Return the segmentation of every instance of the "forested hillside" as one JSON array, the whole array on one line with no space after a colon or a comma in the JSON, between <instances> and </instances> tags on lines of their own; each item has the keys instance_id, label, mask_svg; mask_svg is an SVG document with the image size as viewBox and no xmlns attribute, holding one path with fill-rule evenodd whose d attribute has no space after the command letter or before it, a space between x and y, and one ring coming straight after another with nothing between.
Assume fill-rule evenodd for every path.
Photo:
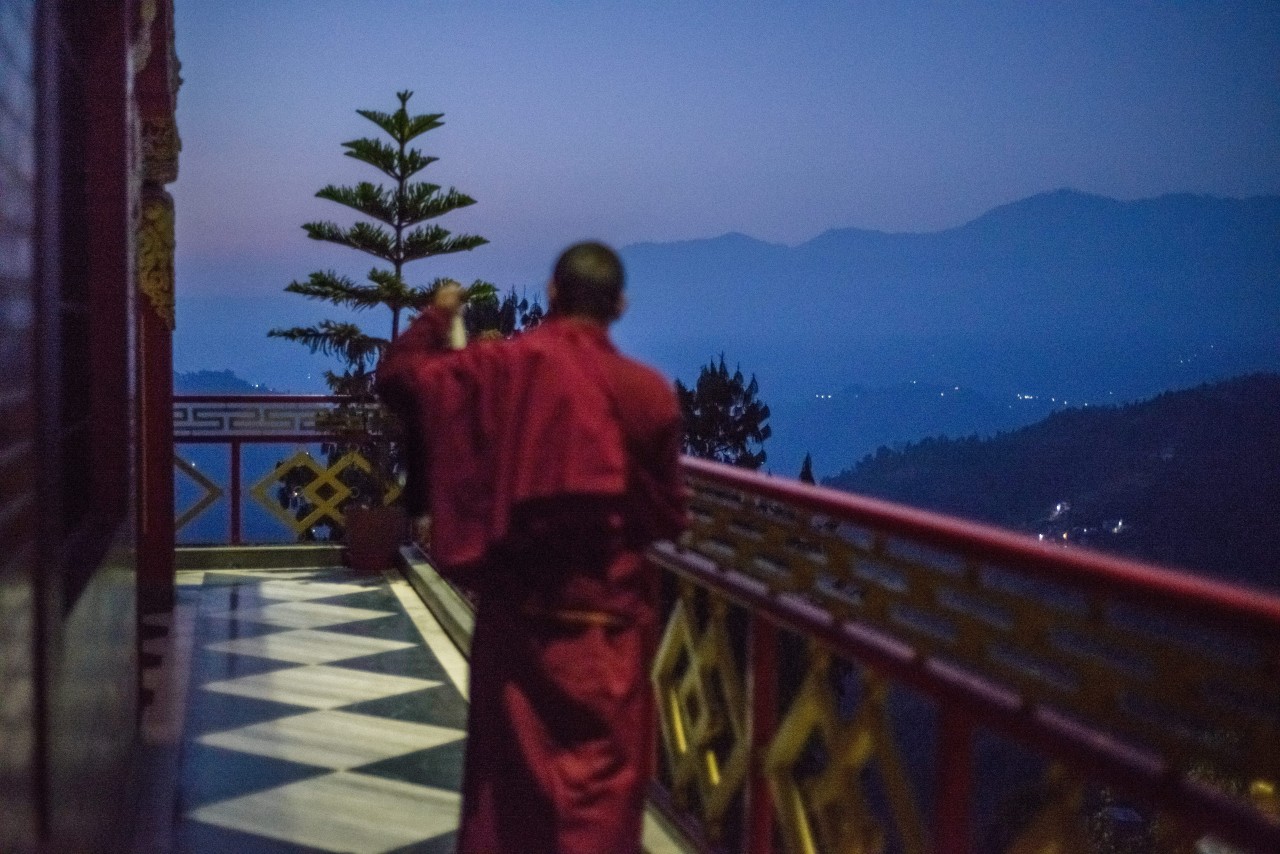
<instances>
[{"instance_id":1,"label":"forested hillside","mask_svg":"<svg viewBox=\"0 0 1280 854\"><path fill-rule=\"evenodd\" d=\"M1257 374L1168 394L1119 408L1091 407L1062 411L1026 428L985 439L930 438L896 451L884 448L824 483L830 486L1003 525L1061 542L1076 543L1280 589L1280 374Z\"/></svg>"}]
</instances>

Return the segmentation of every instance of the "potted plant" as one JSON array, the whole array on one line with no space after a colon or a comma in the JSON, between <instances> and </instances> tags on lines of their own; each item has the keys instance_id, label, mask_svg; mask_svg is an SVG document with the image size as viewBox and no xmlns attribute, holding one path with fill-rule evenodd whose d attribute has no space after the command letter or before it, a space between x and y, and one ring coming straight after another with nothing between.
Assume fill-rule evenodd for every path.
<instances>
[{"instance_id":1,"label":"potted plant","mask_svg":"<svg viewBox=\"0 0 1280 854\"><path fill-rule=\"evenodd\" d=\"M327 185L315 195L352 209L360 218L347 228L325 220L302 225L309 238L338 244L372 256L379 262L361 283L331 270L312 272L306 281L292 281L284 290L355 310L383 309L390 313L389 337L371 335L351 321L322 320L317 325L270 330L269 335L295 341L340 361L341 370L324 372L329 390L343 400L320 426L339 437L322 447L331 467L346 461L338 477L350 493L342 508L343 519L328 521L328 537L347 542L349 563L363 569L380 569L391 564L406 531L404 515L394 500L403 477L395 419L379 403L373 391L373 369L383 348L400 333L402 315L427 305L443 278L421 286L410 285L403 275L407 264L440 255L470 250L488 241L476 235L453 235L433 221L447 213L475 202L457 190L411 179L438 158L425 156L409 142L442 124L442 114L410 115L406 107L413 92L398 92L399 108L391 113L357 109L388 138L361 138L342 143L346 155L379 170L389 183L360 182L352 186ZM309 479L313 472L297 470L284 475L281 501L305 502L291 481ZM468 290L468 298L487 305L497 303L496 287L477 279ZM314 531L306 531L303 538L316 538ZM300 505L299 518L309 509Z\"/></svg>"}]
</instances>

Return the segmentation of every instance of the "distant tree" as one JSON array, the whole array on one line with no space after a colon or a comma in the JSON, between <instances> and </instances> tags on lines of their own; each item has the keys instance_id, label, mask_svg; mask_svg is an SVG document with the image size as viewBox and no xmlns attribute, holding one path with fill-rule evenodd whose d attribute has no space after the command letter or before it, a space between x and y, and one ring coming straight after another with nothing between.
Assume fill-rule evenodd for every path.
<instances>
[{"instance_id":1,"label":"distant tree","mask_svg":"<svg viewBox=\"0 0 1280 854\"><path fill-rule=\"evenodd\" d=\"M500 301L496 293L471 299L463 316L468 336L481 337L487 336L508 338L519 332L537 327L545 317L545 312L536 298L531 301L525 296L518 297L513 287Z\"/></svg>"},{"instance_id":2,"label":"distant tree","mask_svg":"<svg viewBox=\"0 0 1280 854\"><path fill-rule=\"evenodd\" d=\"M809 484L816 484L812 469L812 460L810 452L806 454L799 477L799 481Z\"/></svg>"},{"instance_id":3,"label":"distant tree","mask_svg":"<svg viewBox=\"0 0 1280 854\"><path fill-rule=\"evenodd\" d=\"M684 422L684 451L690 455L756 470L765 462L766 454L761 445L771 436L771 427L765 423L770 415L769 407L757 399L758 385L754 375L747 382L739 368L730 374L722 353L718 365L714 360L702 368L694 387L690 389L677 380L677 394Z\"/></svg>"}]
</instances>

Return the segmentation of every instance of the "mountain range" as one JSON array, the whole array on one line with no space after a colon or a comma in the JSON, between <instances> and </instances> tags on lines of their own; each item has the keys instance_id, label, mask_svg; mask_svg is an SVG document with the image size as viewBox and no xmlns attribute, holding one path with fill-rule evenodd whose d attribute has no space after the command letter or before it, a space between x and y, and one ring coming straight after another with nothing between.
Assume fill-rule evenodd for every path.
<instances>
[{"instance_id":1,"label":"mountain range","mask_svg":"<svg viewBox=\"0 0 1280 854\"><path fill-rule=\"evenodd\" d=\"M985 439L926 439L895 450L884 448L834 477L824 479L824 485L1015 528L1061 544L1082 544L1280 590L1280 553L1275 544L1280 527L1280 374L1255 374L1175 392L1119 407L1071 407L1026 427Z\"/></svg>"},{"instance_id":2,"label":"mountain range","mask_svg":"<svg viewBox=\"0 0 1280 854\"><path fill-rule=\"evenodd\" d=\"M929 234L897 234L855 229L832 230L795 247L767 243L739 234L684 242L636 244L623 249L633 307L618 329L620 343L689 383L707 360L721 353L760 380L760 395L775 411L774 438L767 447L779 473L796 474L808 440L851 430L826 403L869 390L912 392L908 385L965 389L992 402L991 411L1008 413L1020 401L1123 402L1244 372L1280 368L1280 195L1233 199L1181 194L1129 202L1060 189L999 207L962 226ZM842 459L816 460L821 473L849 466L870 448L845 442ZM1005 429L1012 422L983 417L953 425L954 435ZM894 441L916 440L924 434L907 430ZM1026 406L1025 424L1045 413Z\"/></svg>"}]
</instances>

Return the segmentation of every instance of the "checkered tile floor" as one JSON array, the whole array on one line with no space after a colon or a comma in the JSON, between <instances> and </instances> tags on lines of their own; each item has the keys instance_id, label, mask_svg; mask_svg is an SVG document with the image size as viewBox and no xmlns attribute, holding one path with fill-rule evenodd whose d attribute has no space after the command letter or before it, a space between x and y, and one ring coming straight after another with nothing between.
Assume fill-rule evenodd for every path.
<instances>
[{"instance_id":1,"label":"checkered tile floor","mask_svg":"<svg viewBox=\"0 0 1280 854\"><path fill-rule=\"evenodd\" d=\"M294 571L219 571L179 573L179 603L195 610L194 640L178 794L177 851L193 853L386 852L425 854L454 851L466 720L465 678L444 647L423 642L432 635L431 619L398 577L360 576L344 569Z\"/></svg>"}]
</instances>

